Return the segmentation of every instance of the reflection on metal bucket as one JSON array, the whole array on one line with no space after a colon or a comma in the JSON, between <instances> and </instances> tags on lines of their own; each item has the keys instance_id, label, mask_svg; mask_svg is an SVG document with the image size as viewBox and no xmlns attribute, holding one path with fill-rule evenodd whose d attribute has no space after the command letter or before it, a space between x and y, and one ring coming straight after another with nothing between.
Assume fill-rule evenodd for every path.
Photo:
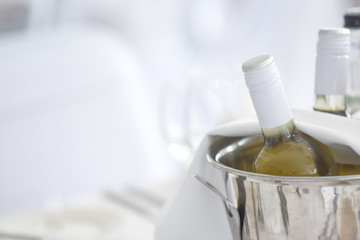
<instances>
[{"instance_id":1,"label":"reflection on metal bucket","mask_svg":"<svg viewBox=\"0 0 360 240\"><path fill-rule=\"evenodd\" d=\"M306 239L333 240L347 240L360 239L360 234L358 230L360 226L360 175L313 177L294 177L274 176L252 173L251 167L254 160L263 143L260 135L238 139L220 138L212 144L208 150L207 159L216 167L222 171L227 196L222 196L234 240L255 239L259 240ZM202 179L201 183L208 184L206 180ZM219 191L209 188L219 195Z\"/></svg>"}]
</instances>

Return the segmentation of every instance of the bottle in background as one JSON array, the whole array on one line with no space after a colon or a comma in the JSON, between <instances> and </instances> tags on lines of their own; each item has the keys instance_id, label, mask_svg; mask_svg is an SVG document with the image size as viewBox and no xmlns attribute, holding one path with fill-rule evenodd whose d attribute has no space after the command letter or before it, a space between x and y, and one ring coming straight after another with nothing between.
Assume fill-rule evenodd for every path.
<instances>
[{"instance_id":1,"label":"bottle in background","mask_svg":"<svg viewBox=\"0 0 360 240\"><path fill-rule=\"evenodd\" d=\"M313 109L319 111L326 112L343 116L346 116L346 89L347 85L350 44L349 40L350 30L343 28L324 28L319 30L318 36L316 64L315 81L315 99Z\"/></svg>"},{"instance_id":2,"label":"bottle in background","mask_svg":"<svg viewBox=\"0 0 360 240\"><path fill-rule=\"evenodd\" d=\"M279 73L271 55L262 55L257 57L250 59L244 63L242 68L244 73L245 78L264 138L264 145L257 157L254 163L254 172L264 174L290 176L310 176L337 175L338 173L336 164L328 148L323 144L309 136L302 133L296 129L292 114L285 95Z\"/></svg>"},{"instance_id":3,"label":"bottle in background","mask_svg":"<svg viewBox=\"0 0 360 240\"><path fill-rule=\"evenodd\" d=\"M319 38L317 48L316 70L315 83L315 97L314 110L320 111L343 116L354 117L356 104L355 103L360 100L355 94L356 84L356 78L360 79L360 64L352 62L354 63L349 62L350 42L350 30L343 28L335 28L331 29L319 29ZM345 152L334 149L330 149L336 161L339 175L345 175L360 174L360 165L349 164L345 161L347 153ZM349 73L349 67L351 71Z\"/></svg>"},{"instance_id":4,"label":"bottle in background","mask_svg":"<svg viewBox=\"0 0 360 240\"><path fill-rule=\"evenodd\" d=\"M347 108L346 112L349 117L354 118L360 120L360 8L359 7L355 8L351 8L345 13L344 18L344 27L350 29L350 43L349 66L349 77L347 87Z\"/></svg>"}]
</instances>

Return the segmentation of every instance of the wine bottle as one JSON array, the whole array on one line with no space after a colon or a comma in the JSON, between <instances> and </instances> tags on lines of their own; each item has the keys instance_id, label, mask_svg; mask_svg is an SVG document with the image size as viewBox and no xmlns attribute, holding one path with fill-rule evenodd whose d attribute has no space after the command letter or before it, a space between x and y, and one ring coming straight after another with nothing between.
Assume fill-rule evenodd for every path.
<instances>
[{"instance_id":1,"label":"wine bottle","mask_svg":"<svg viewBox=\"0 0 360 240\"><path fill-rule=\"evenodd\" d=\"M287 101L280 77L272 56L268 55L262 55L250 59L245 62L242 67L247 85L264 138L264 145L257 157L254 163L253 168L254 172L264 174L290 176L310 176L337 175L337 167L331 154L327 147L323 144L309 136L306 136L296 128L290 108Z\"/></svg>"},{"instance_id":2,"label":"wine bottle","mask_svg":"<svg viewBox=\"0 0 360 240\"><path fill-rule=\"evenodd\" d=\"M319 34L319 38L317 48L316 71L315 88L315 99L314 110L326 112L338 115L352 117L356 116L356 104L357 99L360 101L356 96L356 78L360 78L360 73L359 66L354 62L349 62L351 50L350 31L347 29L341 28L335 29L320 29ZM338 169L339 175L351 175L360 173L360 165L344 163L344 153L334 149L330 149L333 154ZM345 25L352 25L349 19Z\"/></svg>"},{"instance_id":3,"label":"wine bottle","mask_svg":"<svg viewBox=\"0 0 360 240\"><path fill-rule=\"evenodd\" d=\"M326 112L343 116L346 116L346 92L348 73L348 65L350 45L349 38L350 30L343 28L324 28L319 30L318 36L316 64L315 81L315 99L313 109L319 111Z\"/></svg>"},{"instance_id":4,"label":"wine bottle","mask_svg":"<svg viewBox=\"0 0 360 240\"><path fill-rule=\"evenodd\" d=\"M344 16L344 27L350 29L350 42L349 65L349 77L347 87L347 94L346 101L347 107L346 112L348 117L360 120L360 7L348 9Z\"/></svg>"}]
</instances>

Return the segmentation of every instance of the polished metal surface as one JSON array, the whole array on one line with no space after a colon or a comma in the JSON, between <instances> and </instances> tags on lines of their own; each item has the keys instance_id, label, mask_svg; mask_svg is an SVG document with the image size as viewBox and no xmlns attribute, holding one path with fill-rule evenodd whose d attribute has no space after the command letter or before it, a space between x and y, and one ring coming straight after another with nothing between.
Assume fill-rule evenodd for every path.
<instances>
[{"instance_id":1,"label":"polished metal surface","mask_svg":"<svg viewBox=\"0 0 360 240\"><path fill-rule=\"evenodd\" d=\"M223 198L232 202L238 213L239 218L234 218L234 213L231 213L226 209L234 240L271 240L294 239L346 240L360 239L359 222L360 212L360 175L316 177L290 177L265 175L241 170L239 169L249 169L262 145L261 135L233 140L224 138L217 138L208 150L207 158L214 166L222 171L227 196Z\"/></svg>"}]
</instances>

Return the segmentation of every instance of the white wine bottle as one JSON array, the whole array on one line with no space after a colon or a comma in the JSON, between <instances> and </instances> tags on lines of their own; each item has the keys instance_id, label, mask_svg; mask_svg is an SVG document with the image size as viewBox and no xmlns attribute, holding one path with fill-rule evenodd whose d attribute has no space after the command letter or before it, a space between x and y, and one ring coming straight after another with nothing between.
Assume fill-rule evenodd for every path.
<instances>
[{"instance_id":1,"label":"white wine bottle","mask_svg":"<svg viewBox=\"0 0 360 240\"><path fill-rule=\"evenodd\" d=\"M348 66L350 46L350 30L343 28L324 28L319 30L318 36L316 64L315 81L315 99L313 109L317 111L321 111L343 116L346 116L346 93L348 74Z\"/></svg>"},{"instance_id":2,"label":"white wine bottle","mask_svg":"<svg viewBox=\"0 0 360 240\"><path fill-rule=\"evenodd\" d=\"M347 87L347 92L346 101L347 107L346 112L348 117L360 120L360 7L355 7L347 10L344 16L344 27L350 30L350 42L349 65L349 77Z\"/></svg>"},{"instance_id":3,"label":"white wine bottle","mask_svg":"<svg viewBox=\"0 0 360 240\"><path fill-rule=\"evenodd\" d=\"M255 110L264 138L264 145L257 157L254 163L253 168L254 172L264 174L290 176L313 176L334 175L338 174L337 167L331 154L328 148L323 144L309 136L305 135L296 129L292 114L285 95L279 73L271 55L261 55L248 60L242 66L245 78Z\"/></svg>"}]
</instances>

